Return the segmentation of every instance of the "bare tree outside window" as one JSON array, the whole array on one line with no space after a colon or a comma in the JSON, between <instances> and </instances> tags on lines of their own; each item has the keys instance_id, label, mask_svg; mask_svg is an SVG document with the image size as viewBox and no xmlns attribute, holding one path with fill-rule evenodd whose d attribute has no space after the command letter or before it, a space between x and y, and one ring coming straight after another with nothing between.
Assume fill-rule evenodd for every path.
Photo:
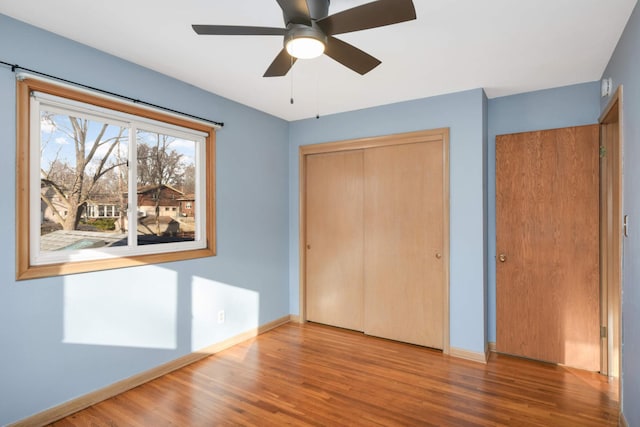
<instances>
[{"instance_id":1,"label":"bare tree outside window","mask_svg":"<svg viewBox=\"0 0 640 427\"><path fill-rule=\"evenodd\" d=\"M40 116L41 142L40 148L41 182L41 235L57 230L81 230L93 232L122 232L122 223L118 223L120 213L125 211L122 189L127 187L127 167L128 133L127 128L90 119L42 111ZM92 214L111 219L98 221L90 216ZM52 249L65 249L65 247L55 247ZM59 244L64 245L62 239Z\"/></svg>"}]
</instances>

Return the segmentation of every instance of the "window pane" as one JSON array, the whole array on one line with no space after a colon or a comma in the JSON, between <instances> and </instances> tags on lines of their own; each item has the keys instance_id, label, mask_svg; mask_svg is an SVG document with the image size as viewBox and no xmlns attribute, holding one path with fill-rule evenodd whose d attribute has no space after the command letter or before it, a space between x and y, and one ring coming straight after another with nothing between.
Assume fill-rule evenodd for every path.
<instances>
[{"instance_id":1,"label":"window pane","mask_svg":"<svg viewBox=\"0 0 640 427\"><path fill-rule=\"evenodd\" d=\"M195 240L195 229L196 225L195 210L186 208L186 203L195 203L196 142L160 133L139 130L136 135L137 147L137 189L138 223L137 232L139 245L156 244Z\"/></svg>"},{"instance_id":2,"label":"window pane","mask_svg":"<svg viewBox=\"0 0 640 427\"><path fill-rule=\"evenodd\" d=\"M91 119L56 113L45 109L40 112L40 205L41 230L40 251L78 250L126 244L126 218L119 213L126 213L126 199L128 175L127 161L128 149L128 129Z\"/></svg>"}]
</instances>

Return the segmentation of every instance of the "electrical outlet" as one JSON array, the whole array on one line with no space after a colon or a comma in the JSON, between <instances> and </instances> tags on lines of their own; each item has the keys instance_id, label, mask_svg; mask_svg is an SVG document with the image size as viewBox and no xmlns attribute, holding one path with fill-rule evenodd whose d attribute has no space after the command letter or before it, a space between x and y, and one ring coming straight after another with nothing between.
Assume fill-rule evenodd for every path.
<instances>
[{"instance_id":1,"label":"electrical outlet","mask_svg":"<svg viewBox=\"0 0 640 427\"><path fill-rule=\"evenodd\" d=\"M225 312L224 310L220 310L218 313L218 322L219 324L224 323L225 319Z\"/></svg>"}]
</instances>

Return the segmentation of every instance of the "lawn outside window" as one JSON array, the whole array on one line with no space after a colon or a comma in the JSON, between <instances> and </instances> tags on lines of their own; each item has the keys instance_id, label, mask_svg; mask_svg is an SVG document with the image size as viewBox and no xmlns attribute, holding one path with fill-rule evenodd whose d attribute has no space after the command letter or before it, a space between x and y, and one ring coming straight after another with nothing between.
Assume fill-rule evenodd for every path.
<instances>
[{"instance_id":1,"label":"lawn outside window","mask_svg":"<svg viewBox=\"0 0 640 427\"><path fill-rule=\"evenodd\" d=\"M16 227L17 279L26 279L196 258L215 255L215 128L210 124L140 106L90 92L26 77L17 82L17 222Z\"/></svg>"}]
</instances>

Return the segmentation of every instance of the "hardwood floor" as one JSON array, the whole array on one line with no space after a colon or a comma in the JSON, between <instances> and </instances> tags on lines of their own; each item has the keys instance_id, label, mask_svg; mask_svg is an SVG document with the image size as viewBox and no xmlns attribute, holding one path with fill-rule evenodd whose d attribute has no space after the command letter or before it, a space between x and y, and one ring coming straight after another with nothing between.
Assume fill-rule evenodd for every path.
<instances>
[{"instance_id":1,"label":"hardwood floor","mask_svg":"<svg viewBox=\"0 0 640 427\"><path fill-rule=\"evenodd\" d=\"M222 426L243 425L270 426L294 425L299 426L393 426L616 426L618 422L618 405L615 386L598 374L494 354L487 365L444 356L438 351L371 337L355 332L308 323L304 325L288 324L56 422L53 426Z\"/></svg>"}]
</instances>

